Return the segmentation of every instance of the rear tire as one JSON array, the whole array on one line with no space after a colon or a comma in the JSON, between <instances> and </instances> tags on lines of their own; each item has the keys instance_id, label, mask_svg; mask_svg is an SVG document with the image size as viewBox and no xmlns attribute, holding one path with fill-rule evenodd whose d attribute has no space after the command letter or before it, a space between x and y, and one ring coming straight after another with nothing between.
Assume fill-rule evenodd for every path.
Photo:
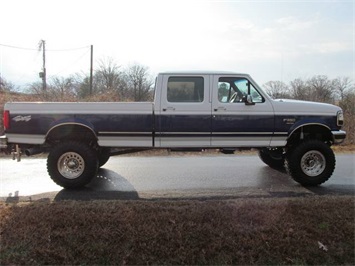
<instances>
[{"instance_id":1,"label":"rear tire","mask_svg":"<svg viewBox=\"0 0 355 266\"><path fill-rule=\"evenodd\" d=\"M309 140L301 143L297 146L287 152L286 159L286 168L288 172L295 181L305 186L316 186L321 184L328 180L331 176L335 168L335 156L333 151L328 145L321 141L317 140Z\"/></svg>"},{"instance_id":2,"label":"rear tire","mask_svg":"<svg viewBox=\"0 0 355 266\"><path fill-rule=\"evenodd\" d=\"M60 186L71 189L85 186L96 176L98 169L98 159L95 151L88 145L84 143L76 141L65 141L67 142L62 142L55 146L50 152L47 161L47 169L50 176L53 181Z\"/></svg>"}]
</instances>

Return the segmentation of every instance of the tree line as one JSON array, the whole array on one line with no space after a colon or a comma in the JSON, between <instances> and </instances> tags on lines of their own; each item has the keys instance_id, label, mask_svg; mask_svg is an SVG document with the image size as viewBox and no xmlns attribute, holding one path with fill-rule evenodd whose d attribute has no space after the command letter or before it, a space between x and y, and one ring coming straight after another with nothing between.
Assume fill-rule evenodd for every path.
<instances>
[{"instance_id":1,"label":"tree line","mask_svg":"<svg viewBox=\"0 0 355 266\"><path fill-rule=\"evenodd\" d=\"M111 58L104 58L98 61L98 65L93 75L93 82L92 91L90 88L90 76L78 73L68 77L51 77L48 82L46 91L43 90L43 86L41 82L35 82L28 85L27 91L34 101L147 101L153 101L153 89L154 79L150 73L149 68L136 63L125 67L120 66ZM346 130L348 135L346 141L349 144L355 144L355 87L352 79L348 77L339 77L334 79L330 79L324 75L316 75L308 79L298 78L291 81L287 84L281 81L269 81L262 86L269 95L274 98L294 99L335 104L339 106L344 110L345 122L344 130ZM16 92L16 86L4 79L0 79L0 92ZM7 97L1 97L1 108Z\"/></svg>"},{"instance_id":2,"label":"tree line","mask_svg":"<svg viewBox=\"0 0 355 266\"><path fill-rule=\"evenodd\" d=\"M298 78L292 81L288 84L281 81L270 81L264 84L263 86L267 93L274 98L291 98L295 99L312 101L330 103L335 103L339 101L342 101L350 95L355 93L353 81L348 77L339 77L334 79L330 79L324 75L317 75L307 79Z\"/></svg>"},{"instance_id":3,"label":"tree line","mask_svg":"<svg viewBox=\"0 0 355 266\"><path fill-rule=\"evenodd\" d=\"M55 76L48 79L46 90L43 90L43 86L42 82L34 82L27 85L26 93L37 96L37 100L44 101L148 101L152 100L154 79L149 72L149 68L145 66L136 63L125 67L120 66L111 58L105 58L98 61L98 65L93 75L93 79L92 88L90 88L90 77L86 74L77 73L68 77L63 77ZM0 92L12 92L16 91L16 86L2 78L0 84Z\"/></svg>"}]
</instances>

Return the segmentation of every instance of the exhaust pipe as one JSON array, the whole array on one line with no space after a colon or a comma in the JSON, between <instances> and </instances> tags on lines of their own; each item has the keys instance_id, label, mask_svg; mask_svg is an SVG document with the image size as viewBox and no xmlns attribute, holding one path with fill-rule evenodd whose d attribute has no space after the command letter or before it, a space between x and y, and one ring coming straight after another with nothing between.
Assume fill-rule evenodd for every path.
<instances>
[{"instance_id":1,"label":"exhaust pipe","mask_svg":"<svg viewBox=\"0 0 355 266\"><path fill-rule=\"evenodd\" d=\"M32 148L30 148L25 150L25 154L26 156L30 156L42 153L43 151L43 149L36 147Z\"/></svg>"}]
</instances>

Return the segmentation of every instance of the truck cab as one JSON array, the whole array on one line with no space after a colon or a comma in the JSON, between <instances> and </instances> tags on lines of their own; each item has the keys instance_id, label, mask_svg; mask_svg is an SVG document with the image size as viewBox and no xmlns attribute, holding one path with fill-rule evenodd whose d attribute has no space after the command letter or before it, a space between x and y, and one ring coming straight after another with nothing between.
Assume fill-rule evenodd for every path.
<instances>
[{"instance_id":1,"label":"truck cab","mask_svg":"<svg viewBox=\"0 0 355 266\"><path fill-rule=\"evenodd\" d=\"M272 140L274 128L274 112L271 100L255 83L249 75L224 72L206 74L188 73L165 73L161 74L157 83L162 88L156 88L155 101L156 129L158 129L156 143L158 147L258 147L269 146Z\"/></svg>"}]
</instances>

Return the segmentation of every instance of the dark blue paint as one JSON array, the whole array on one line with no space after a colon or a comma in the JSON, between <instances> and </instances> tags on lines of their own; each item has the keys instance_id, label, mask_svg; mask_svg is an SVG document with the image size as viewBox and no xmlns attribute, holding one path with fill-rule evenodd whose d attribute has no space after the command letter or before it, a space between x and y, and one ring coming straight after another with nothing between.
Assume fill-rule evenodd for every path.
<instances>
[{"instance_id":1,"label":"dark blue paint","mask_svg":"<svg viewBox=\"0 0 355 266\"><path fill-rule=\"evenodd\" d=\"M274 116L272 115L224 115L216 115L212 120L212 132L216 133L221 132L261 132L259 133L266 132L274 132Z\"/></svg>"},{"instance_id":2,"label":"dark blue paint","mask_svg":"<svg viewBox=\"0 0 355 266\"><path fill-rule=\"evenodd\" d=\"M31 120L27 122L23 121L16 122L11 119L19 115L10 115L11 123L10 129L6 133L34 134L45 135L54 126L64 123L78 123L92 128L99 137L99 132L107 132L100 135L109 136L159 136L162 132L164 137L182 136L191 137L208 137L212 135L218 137L224 137L226 132L231 133L227 136L238 137L271 137L270 132L277 132L278 135L285 136L285 133L291 133L293 129L304 124L310 124L315 123L324 124L332 130L338 130L341 128L336 125L336 117L322 116L296 116L284 115L280 116L264 115L219 115L213 116L209 114L203 115L159 115L155 117L151 114L145 114L139 115L135 114L129 115L124 114L120 115L106 114L101 115L95 114L89 115L85 114L71 115L31 114ZM287 119L294 118L296 123L291 124L287 124ZM163 133L173 133L176 135L168 134ZM29 114L23 114L24 117ZM200 134L202 133L211 133L209 134Z\"/></svg>"},{"instance_id":3,"label":"dark blue paint","mask_svg":"<svg viewBox=\"0 0 355 266\"><path fill-rule=\"evenodd\" d=\"M80 124L84 125L88 127L93 131L95 132L95 128L93 124L88 121L90 120L79 118L81 117L76 117L75 115L72 117L66 117L62 119L56 120L49 125L49 128L54 128L52 127L58 126L64 124Z\"/></svg>"},{"instance_id":4,"label":"dark blue paint","mask_svg":"<svg viewBox=\"0 0 355 266\"><path fill-rule=\"evenodd\" d=\"M42 135L46 135L49 129L50 129L54 126L67 123L79 123L94 129L95 133L102 131L111 132L153 132L153 115L110 115L112 114L104 115L42 115L35 114L31 115L31 120L27 122L23 121L15 122L12 119L18 115L11 115L11 126L7 133L35 134Z\"/></svg>"},{"instance_id":5,"label":"dark blue paint","mask_svg":"<svg viewBox=\"0 0 355 266\"><path fill-rule=\"evenodd\" d=\"M297 116L286 115L282 116L275 116L275 132L285 132L292 133L293 130L303 125L308 124L320 124L325 125L331 129L333 131L339 130L340 128L337 124L336 117L334 116ZM296 120L293 124L287 124L286 120L284 119L288 119L292 118Z\"/></svg>"},{"instance_id":6,"label":"dark blue paint","mask_svg":"<svg viewBox=\"0 0 355 266\"><path fill-rule=\"evenodd\" d=\"M156 117L157 124L156 127L156 132L211 132L211 115L162 115Z\"/></svg>"}]
</instances>

